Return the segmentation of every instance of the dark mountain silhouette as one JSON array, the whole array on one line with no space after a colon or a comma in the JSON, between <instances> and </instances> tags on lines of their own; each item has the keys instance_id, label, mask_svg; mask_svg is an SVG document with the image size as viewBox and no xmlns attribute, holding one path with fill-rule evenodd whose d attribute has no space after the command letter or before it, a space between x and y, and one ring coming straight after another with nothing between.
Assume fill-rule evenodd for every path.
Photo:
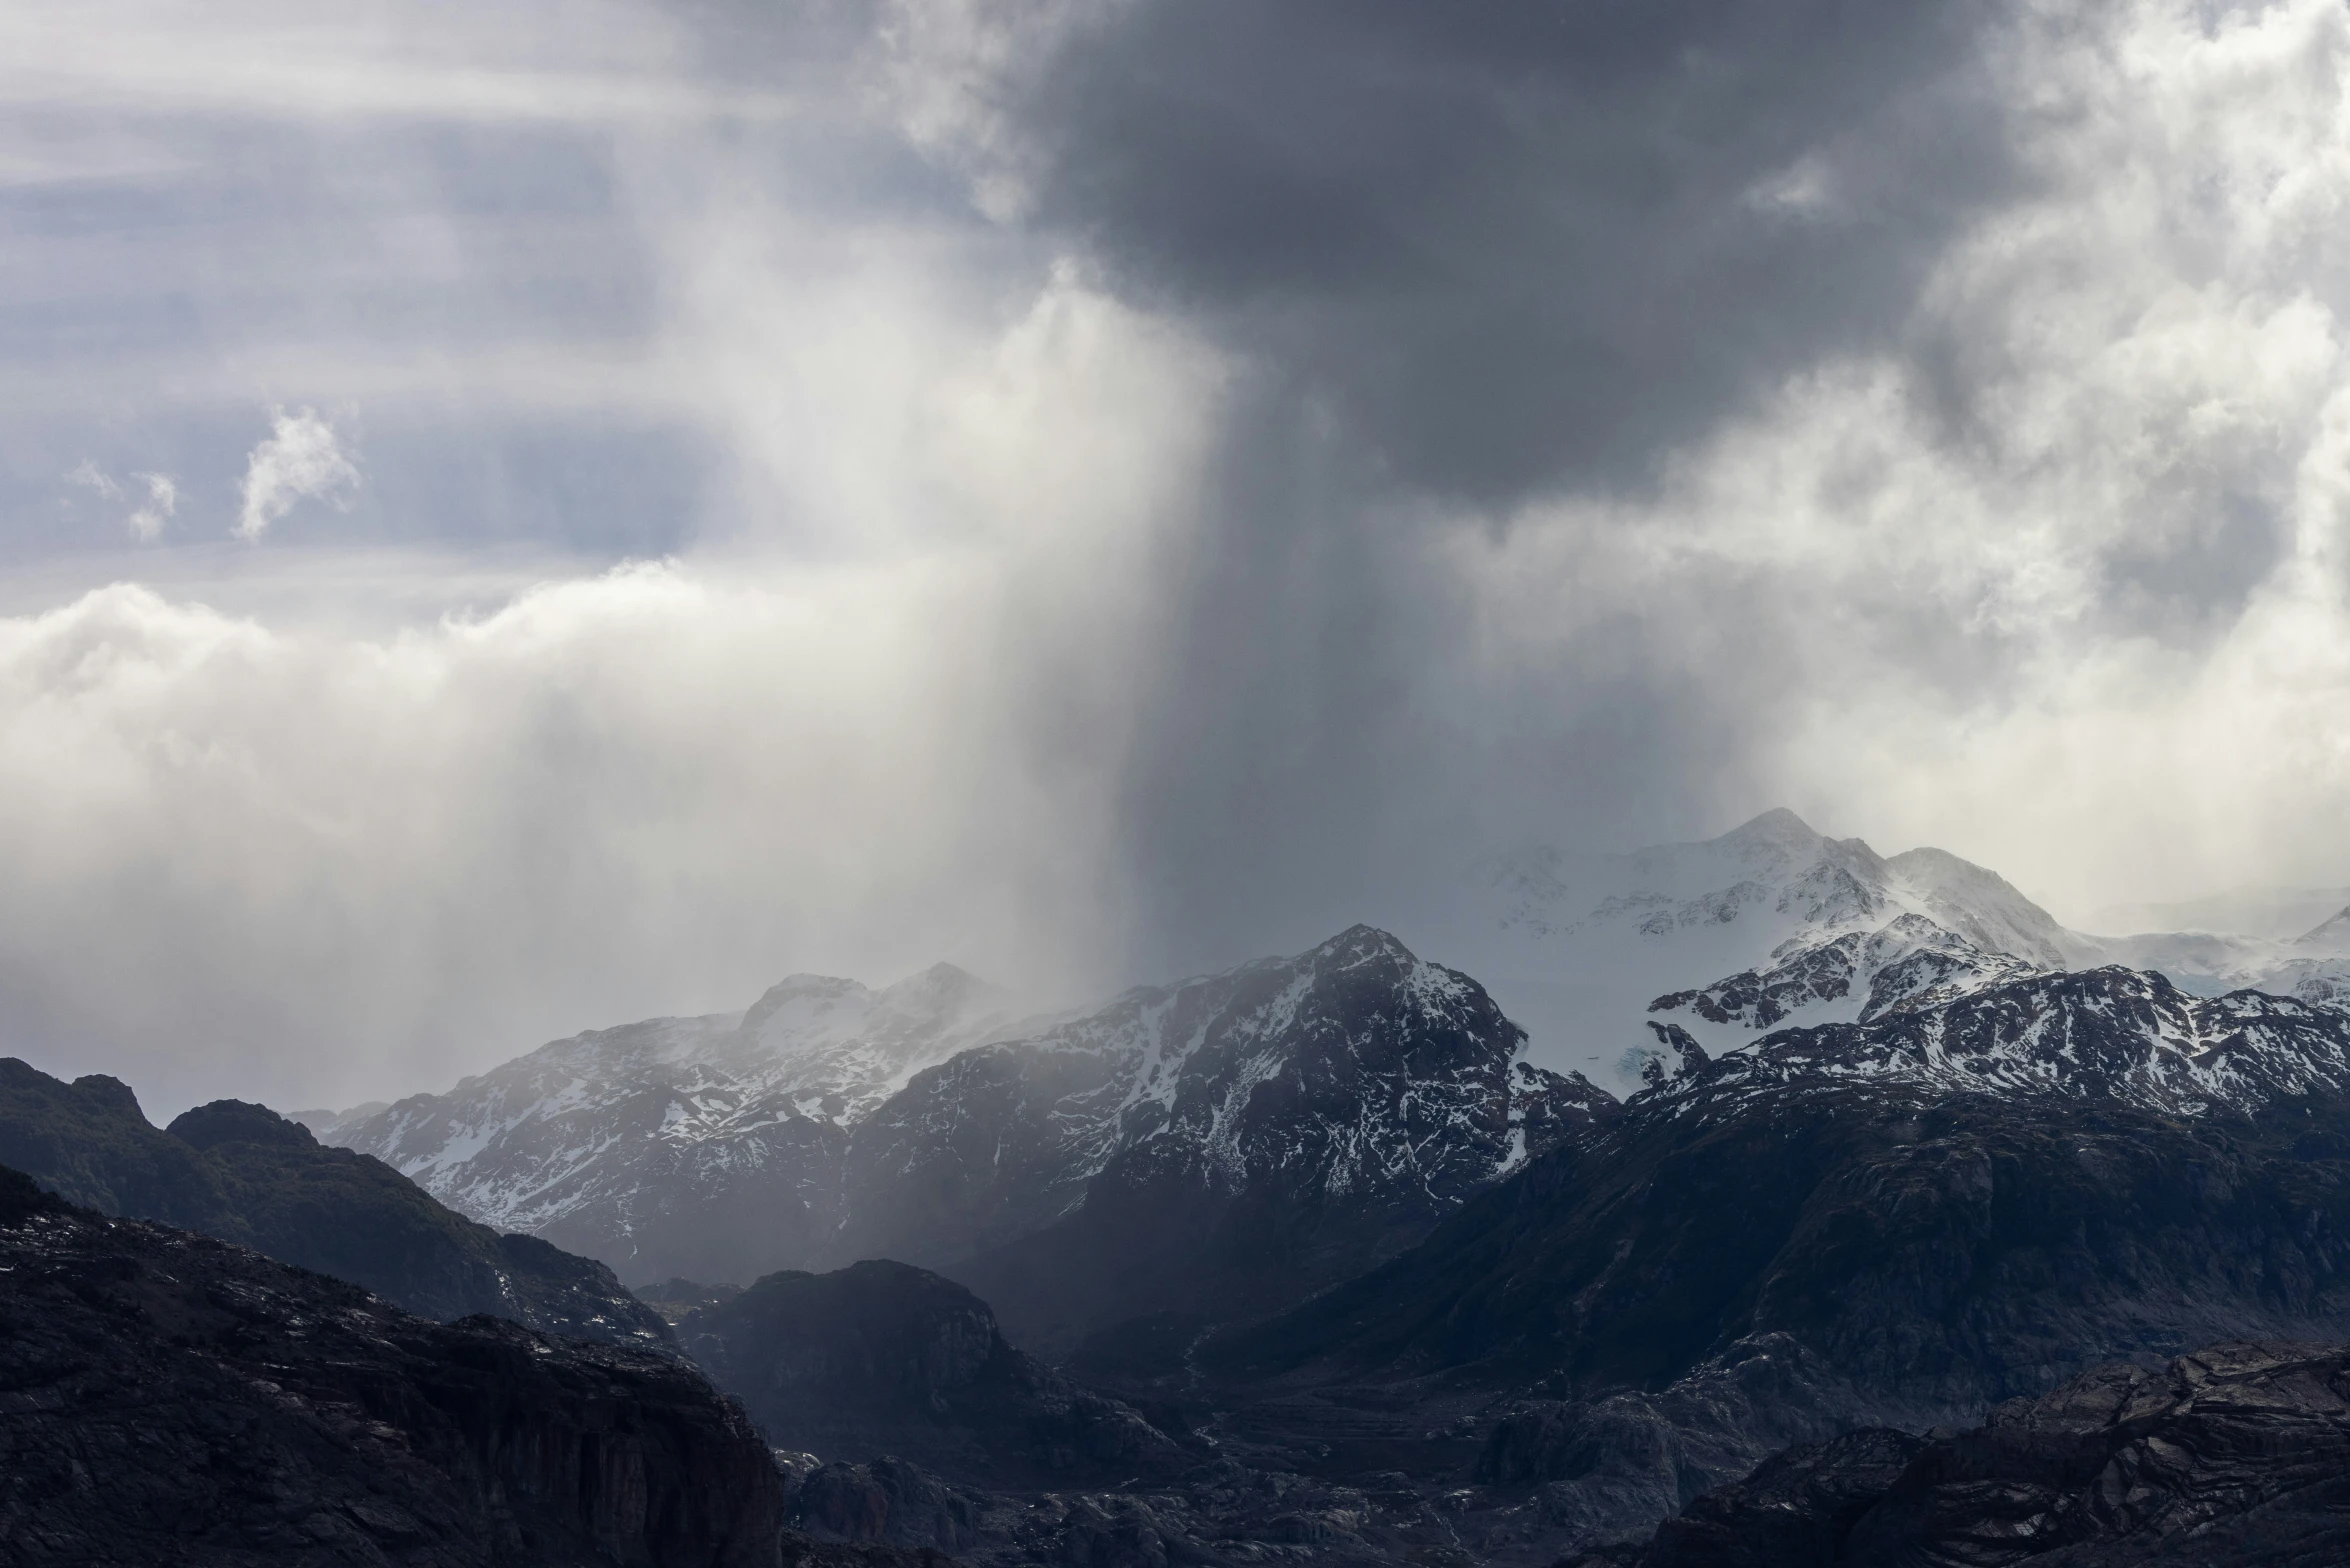
<instances>
[{"instance_id":1,"label":"dark mountain silhouette","mask_svg":"<svg viewBox=\"0 0 2350 1568\"><path fill-rule=\"evenodd\" d=\"M0 1160L25 1171L46 1189L105 1214L151 1219L255 1248L283 1261L352 1281L419 1315L446 1320L487 1312L546 1331L655 1347L669 1344L668 1329L658 1315L628 1294L606 1268L533 1237L498 1234L445 1208L407 1178L371 1157L319 1145L307 1129L261 1106L222 1100L184 1113L165 1130L151 1126L127 1085L97 1074L67 1084L14 1059L0 1059Z\"/></svg>"},{"instance_id":2,"label":"dark mountain silhouette","mask_svg":"<svg viewBox=\"0 0 2350 1568\"><path fill-rule=\"evenodd\" d=\"M0 1556L28 1568L98 1563L544 1565L664 1564L664 1568L767 1568L780 1562L783 1489L769 1454L744 1416L674 1356L544 1335L486 1316L443 1326L408 1314L351 1286L188 1231L101 1216L44 1192L18 1171L0 1169L0 1379L9 1408L0 1433Z\"/></svg>"}]
</instances>

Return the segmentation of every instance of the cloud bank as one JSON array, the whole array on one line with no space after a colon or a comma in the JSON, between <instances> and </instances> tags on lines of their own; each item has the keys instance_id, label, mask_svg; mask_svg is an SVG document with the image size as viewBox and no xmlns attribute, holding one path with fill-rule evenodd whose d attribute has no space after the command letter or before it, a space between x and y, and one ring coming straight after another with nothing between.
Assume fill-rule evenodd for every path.
<instances>
[{"instance_id":1,"label":"cloud bank","mask_svg":"<svg viewBox=\"0 0 2350 1568\"><path fill-rule=\"evenodd\" d=\"M510 599L395 626L237 610L187 545L0 626L0 805L28 871L0 886L0 1025L60 1065L107 1066L181 1092L329 1101L423 1086L567 1030L657 1011L737 1006L791 968L887 977L942 957L1068 995L1302 945L1355 918L1414 931L1478 854L1533 840L1603 848L1713 832L1774 803L1889 850L1930 841L1998 867L2065 914L2241 884L2350 881L2350 562L2345 559L2350 20L2332 4L1847 8L1710 1L1639 7L1039 3L702 14L603 7L585 32L403 17L401 53L319 22L297 51L365 79L347 110L280 82L232 130L191 76L65 47L86 25L48 11L46 94L0 69L0 110L52 127L53 163L137 210L210 191L228 162L156 176L141 126L277 151L276 220L336 265L288 271L282 311L174 274L78 272L4 199L63 312L194 287L202 320L57 361L71 421L42 486L96 449L115 472L213 476L249 540L318 498L265 552L347 584L358 544L561 548L572 563ZM325 420L283 412L247 457L259 364L287 406L366 410L368 485ZM132 366L175 366L173 412L98 440ZM15 548L73 559L30 504Z\"/></svg>"}]
</instances>

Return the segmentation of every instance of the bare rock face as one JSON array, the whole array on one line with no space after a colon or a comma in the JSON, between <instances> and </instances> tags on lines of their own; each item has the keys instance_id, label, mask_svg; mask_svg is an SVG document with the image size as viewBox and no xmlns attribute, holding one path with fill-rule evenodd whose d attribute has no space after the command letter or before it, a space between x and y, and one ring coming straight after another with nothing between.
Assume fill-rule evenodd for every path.
<instances>
[{"instance_id":1,"label":"bare rock face","mask_svg":"<svg viewBox=\"0 0 2350 1568\"><path fill-rule=\"evenodd\" d=\"M207 1237L73 1207L0 1167L0 1558L14 1564L405 1564L415 1568L578 1567L769 1568L780 1561L782 1480L749 1419L695 1371L669 1357L610 1344L558 1339L484 1316L443 1326L405 1313L357 1288Z\"/></svg>"},{"instance_id":2,"label":"bare rock face","mask_svg":"<svg viewBox=\"0 0 2350 1568\"><path fill-rule=\"evenodd\" d=\"M2186 1568L2186 1564L2313 1565L2350 1561L2350 1348L2235 1343L2179 1358L2160 1371L2121 1365L2086 1374L2043 1396L2003 1404L1981 1427L1919 1439L1888 1431L1862 1431L1779 1455L1742 1482L1703 1496L1641 1547L1586 1554L1582 1562L1640 1568L1806 1568L1823 1562L1860 1568L1991 1568L2031 1562L2054 1568Z\"/></svg>"}]
</instances>

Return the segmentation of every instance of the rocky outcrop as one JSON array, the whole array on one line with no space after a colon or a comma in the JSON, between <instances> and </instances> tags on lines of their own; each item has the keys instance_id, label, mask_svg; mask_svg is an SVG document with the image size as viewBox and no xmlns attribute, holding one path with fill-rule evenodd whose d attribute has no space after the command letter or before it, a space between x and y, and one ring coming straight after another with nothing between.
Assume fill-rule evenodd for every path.
<instances>
[{"instance_id":1,"label":"rocky outcrop","mask_svg":"<svg viewBox=\"0 0 2350 1568\"><path fill-rule=\"evenodd\" d=\"M446 1321L486 1311L549 1332L657 1347L670 1343L666 1323L622 1288L609 1269L534 1237L498 1234L445 1208L406 1178L374 1158L320 1145L308 1129L261 1106L224 1100L188 1111L163 1130L149 1124L130 1088L95 1074L67 1084L14 1059L0 1059L0 1160L26 1171L51 1191L106 1214L151 1219L255 1248L284 1261L353 1281L414 1312Z\"/></svg>"},{"instance_id":2,"label":"rocky outcrop","mask_svg":"<svg viewBox=\"0 0 2350 1568\"><path fill-rule=\"evenodd\" d=\"M882 1544L952 1554L968 1552L978 1538L982 1519L1004 1501L973 1490L957 1487L907 1461L883 1455L865 1463L829 1462L794 1468L788 1518L794 1529L816 1540Z\"/></svg>"},{"instance_id":3,"label":"rocky outcrop","mask_svg":"<svg viewBox=\"0 0 2350 1568\"><path fill-rule=\"evenodd\" d=\"M207 1237L71 1207L13 1171L0 1170L0 1555L17 1564L405 1564L420 1568L588 1568L768 1568L778 1562L783 1492L775 1465L746 1416L676 1359L608 1344L559 1339L485 1316L443 1326L405 1313L354 1287Z\"/></svg>"},{"instance_id":4,"label":"rocky outcrop","mask_svg":"<svg viewBox=\"0 0 2350 1568\"><path fill-rule=\"evenodd\" d=\"M854 1464L900 1455L966 1483L1000 1487L1130 1480L1188 1463L1178 1446L1128 1406L1078 1386L1007 1344L988 1305L954 1282L907 1265L871 1260L831 1274L780 1273L759 1281L730 1300L690 1313L679 1322L679 1340L721 1386L742 1399L775 1444Z\"/></svg>"},{"instance_id":5,"label":"rocky outcrop","mask_svg":"<svg viewBox=\"0 0 2350 1568\"><path fill-rule=\"evenodd\" d=\"M1778 1455L1745 1480L1701 1498L1643 1545L1590 1554L1582 1562L1637 1568L1808 1568L1828 1562L1858 1568L1994 1568L2027 1562L2065 1568L2318 1564L2350 1561L2350 1349L2240 1343L2212 1347L2157 1370L2122 1365L2087 1374L2044 1396L2003 1405L1980 1427L1919 1438L1877 1429Z\"/></svg>"}]
</instances>

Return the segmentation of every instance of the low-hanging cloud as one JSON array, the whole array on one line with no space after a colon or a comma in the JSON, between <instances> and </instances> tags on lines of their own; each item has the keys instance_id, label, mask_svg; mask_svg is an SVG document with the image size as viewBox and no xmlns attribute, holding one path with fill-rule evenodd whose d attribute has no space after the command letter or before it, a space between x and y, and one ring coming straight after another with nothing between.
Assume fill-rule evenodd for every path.
<instances>
[{"instance_id":1,"label":"low-hanging cloud","mask_svg":"<svg viewBox=\"0 0 2350 1568\"><path fill-rule=\"evenodd\" d=\"M234 535L249 542L258 542L273 523L306 498L339 503L360 486L360 474L331 424L308 408L292 411L272 409L270 434L252 449L240 487L240 512Z\"/></svg>"}]
</instances>

